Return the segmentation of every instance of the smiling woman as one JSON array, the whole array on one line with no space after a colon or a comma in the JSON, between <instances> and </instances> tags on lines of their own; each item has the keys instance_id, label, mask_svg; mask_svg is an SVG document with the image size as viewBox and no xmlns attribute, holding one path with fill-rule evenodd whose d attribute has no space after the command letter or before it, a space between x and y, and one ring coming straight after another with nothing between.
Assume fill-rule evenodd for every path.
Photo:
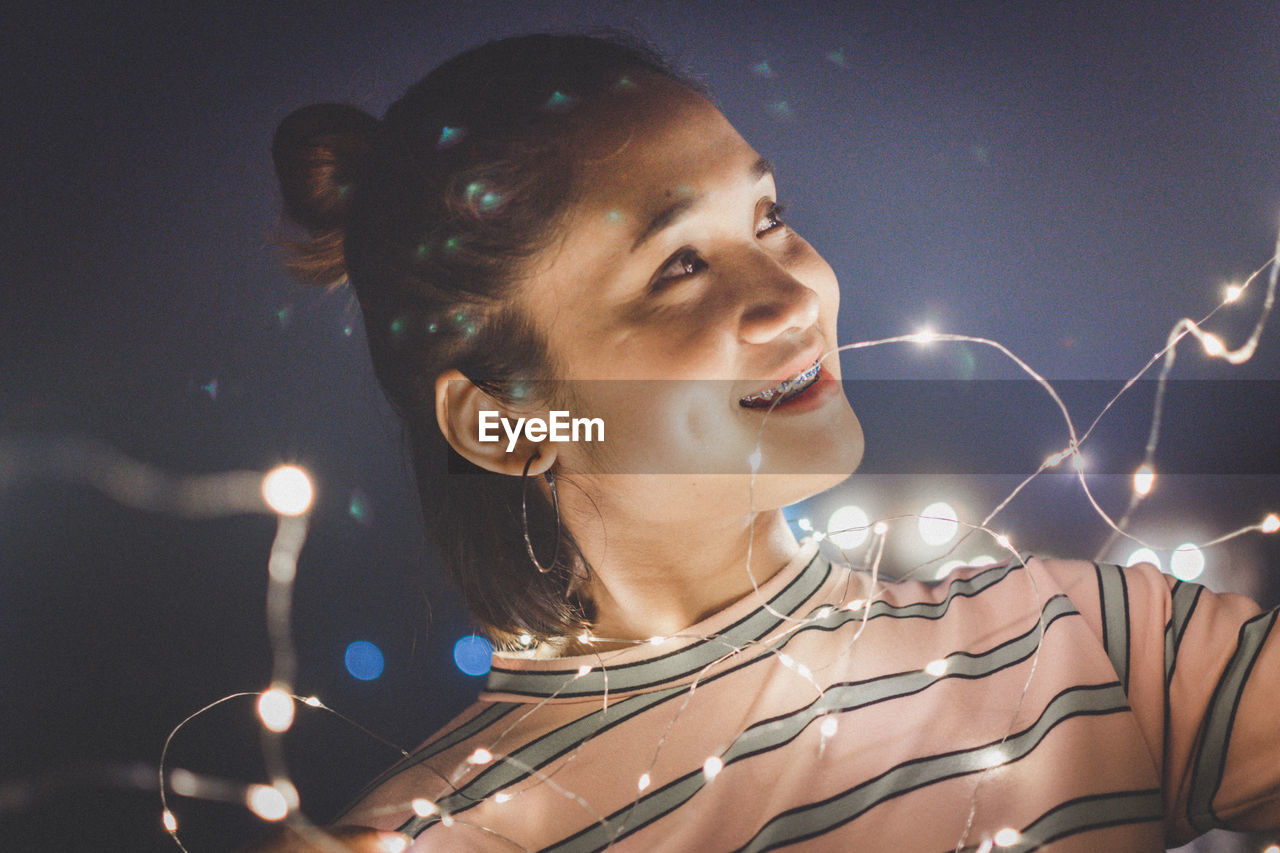
<instances>
[{"instance_id":1,"label":"smiling woman","mask_svg":"<svg viewBox=\"0 0 1280 853\"><path fill-rule=\"evenodd\" d=\"M353 849L481 850L963 849L1154 850L1217 826L1280 828L1280 758L1270 699L1280 681L1276 616L1237 596L1217 596L1153 570L1027 558L953 572L945 584L884 584L793 537L780 509L845 480L864 452L860 426L841 390L835 326L840 294L833 268L783 219L772 167L698 90L647 49L617 38L530 36L485 44L438 67L377 120L351 108L325 104L295 112L279 127L274 152L289 217L312 235L297 244L296 268L318 282L349 280L360 300L377 375L408 424L426 525L477 621L498 644L486 691L471 708L367 788L334 831ZM601 420L609 440L548 442L517 428L505 443L483 437L495 421L527 424L567 412ZM278 837L263 850L310 850L301 839ZM401 840L353 826L407 833Z\"/></svg>"}]
</instances>

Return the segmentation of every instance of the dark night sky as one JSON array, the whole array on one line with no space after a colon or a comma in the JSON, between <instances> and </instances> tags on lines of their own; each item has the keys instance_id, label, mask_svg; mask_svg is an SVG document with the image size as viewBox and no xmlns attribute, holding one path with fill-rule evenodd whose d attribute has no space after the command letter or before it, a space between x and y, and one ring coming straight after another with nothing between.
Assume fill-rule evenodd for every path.
<instances>
[{"instance_id":1,"label":"dark night sky","mask_svg":"<svg viewBox=\"0 0 1280 853\"><path fill-rule=\"evenodd\" d=\"M479 686L452 666L450 646L470 629L423 544L395 425L373 382L351 298L302 289L283 274L271 238L280 211L267 149L276 123L298 105L336 99L379 113L413 81L459 50L502 35L611 24L648 38L700 78L749 142L775 161L790 220L830 261L843 283L841 330L845 342L932 328L997 338L1053 379L1115 380L1130 375L1160 346L1176 318L1207 313L1223 288L1268 260L1280 220L1280 13L1269 3L487 2L195 4L191 3L35 4L8 17L3 35L3 252L6 280L0 314L0 438L92 436L172 472L207 472L299 461L316 475L319 501L301 567L295 625L302 658L300 687L393 741L412 746L458 711ZM101 768L155 763L168 729L206 701L266 684L269 666L262 612L271 519L186 520L124 508L83 486L41 477L0 489L1 778L45 779L35 803L18 809L3 787L0 833L18 849L168 850L155 793L101 784ZM1255 521L1280 501L1275 477L1175 477L1144 519L1149 533L1201 537ZM303 718L291 742L305 805L321 819L395 756L353 727L315 715ZM248 779L261 773L248 701L226 705L183 732L175 762L205 772ZM1105 536L1072 489L1056 482L1034 491L1010 519L1027 546L1088 558ZM1006 363L974 349L901 347L844 358L846 372L861 379L1013 377ZM1229 432L1214 409L1186 407L1170 422L1171 442L1217 446L1275 474L1274 408L1256 406ZM850 494L885 514L912 510L929 489L968 490L973 510L1009 483L854 477L847 494L820 497L808 510L818 519ZM1278 549L1256 536L1210 554L1209 584L1275 597ZM226 850L256 830L240 808L183 800L175 806L196 850ZM1257 359L1230 371L1185 348L1177 376L1280 380L1280 337L1269 327ZM351 639L376 641L388 657L386 674L365 684L346 674L341 653ZM1230 343L1243 339L1259 307L1261 283L1215 327ZM1146 435L1140 412L1099 439L1140 446ZM371 508L362 521L348 511L354 494ZM1112 507L1122 492L1100 483Z\"/></svg>"}]
</instances>

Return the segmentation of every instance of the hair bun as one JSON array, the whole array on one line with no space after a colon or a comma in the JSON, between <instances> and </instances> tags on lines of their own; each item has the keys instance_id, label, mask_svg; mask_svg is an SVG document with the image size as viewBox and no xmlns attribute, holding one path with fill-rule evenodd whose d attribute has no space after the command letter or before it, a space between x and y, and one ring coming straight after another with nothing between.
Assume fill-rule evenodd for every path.
<instances>
[{"instance_id":1,"label":"hair bun","mask_svg":"<svg viewBox=\"0 0 1280 853\"><path fill-rule=\"evenodd\" d=\"M324 103L301 108L288 115L277 128L272 145L272 155L282 192L285 211L290 219L317 237L343 228L353 191L362 179L378 120L360 109L342 104Z\"/></svg>"}]
</instances>

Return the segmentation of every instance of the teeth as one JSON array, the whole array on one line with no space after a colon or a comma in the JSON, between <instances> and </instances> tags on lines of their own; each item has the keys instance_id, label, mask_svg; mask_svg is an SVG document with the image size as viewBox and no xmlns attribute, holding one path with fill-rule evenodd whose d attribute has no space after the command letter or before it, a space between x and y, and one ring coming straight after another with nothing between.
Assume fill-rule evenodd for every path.
<instances>
[{"instance_id":1,"label":"teeth","mask_svg":"<svg viewBox=\"0 0 1280 853\"><path fill-rule=\"evenodd\" d=\"M820 364L816 361L813 365L794 376L760 392L749 395L740 399L740 405L747 407L755 407L771 404L775 399L798 393L813 382L820 371Z\"/></svg>"}]
</instances>

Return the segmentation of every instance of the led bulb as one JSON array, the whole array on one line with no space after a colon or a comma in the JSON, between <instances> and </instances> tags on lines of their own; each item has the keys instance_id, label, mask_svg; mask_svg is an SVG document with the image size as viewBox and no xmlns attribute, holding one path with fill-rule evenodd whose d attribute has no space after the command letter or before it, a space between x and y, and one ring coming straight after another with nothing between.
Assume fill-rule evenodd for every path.
<instances>
[{"instance_id":1,"label":"led bulb","mask_svg":"<svg viewBox=\"0 0 1280 853\"><path fill-rule=\"evenodd\" d=\"M294 704L292 696L286 691L278 687L273 687L261 694L257 703L257 713L262 723L268 730L279 733L286 731L291 727L294 717Z\"/></svg>"},{"instance_id":2,"label":"led bulb","mask_svg":"<svg viewBox=\"0 0 1280 853\"><path fill-rule=\"evenodd\" d=\"M719 774L723 768L723 762L718 756L710 756L704 763L703 768L703 772L708 782L713 780Z\"/></svg>"},{"instance_id":3,"label":"led bulb","mask_svg":"<svg viewBox=\"0 0 1280 853\"><path fill-rule=\"evenodd\" d=\"M1010 847L1018 844L1021 840L1021 833L1016 829L1009 827L999 829L992 838L996 846L1001 847Z\"/></svg>"},{"instance_id":4,"label":"led bulb","mask_svg":"<svg viewBox=\"0 0 1280 853\"><path fill-rule=\"evenodd\" d=\"M252 812L263 820L272 821L280 821L288 815L288 804L284 795L276 788L269 785L256 784L249 787L246 793L246 803Z\"/></svg>"},{"instance_id":5,"label":"led bulb","mask_svg":"<svg viewBox=\"0 0 1280 853\"><path fill-rule=\"evenodd\" d=\"M1155 479L1155 471L1150 465L1145 463L1136 469L1133 475L1133 488L1136 493L1141 496L1145 496L1150 493L1154 485Z\"/></svg>"},{"instance_id":6,"label":"led bulb","mask_svg":"<svg viewBox=\"0 0 1280 853\"><path fill-rule=\"evenodd\" d=\"M309 509L313 498L313 489L309 478L303 470L295 466L281 466L268 473L264 478L262 485L262 494L269 507L278 514L289 516L303 515Z\"/></svg>"},{"instance_id":7,"label":"led bulb","mask_svg":"<svg viewBox=\"0 0 1280 853\"><path fill-rule=\"evenodd\" d=\"M1260 528L1263 533L1273 533L1280 529L1280 517L1275 513L1270 513L1265 517L1261 523Z\"/></svg>"}]
</instances>

